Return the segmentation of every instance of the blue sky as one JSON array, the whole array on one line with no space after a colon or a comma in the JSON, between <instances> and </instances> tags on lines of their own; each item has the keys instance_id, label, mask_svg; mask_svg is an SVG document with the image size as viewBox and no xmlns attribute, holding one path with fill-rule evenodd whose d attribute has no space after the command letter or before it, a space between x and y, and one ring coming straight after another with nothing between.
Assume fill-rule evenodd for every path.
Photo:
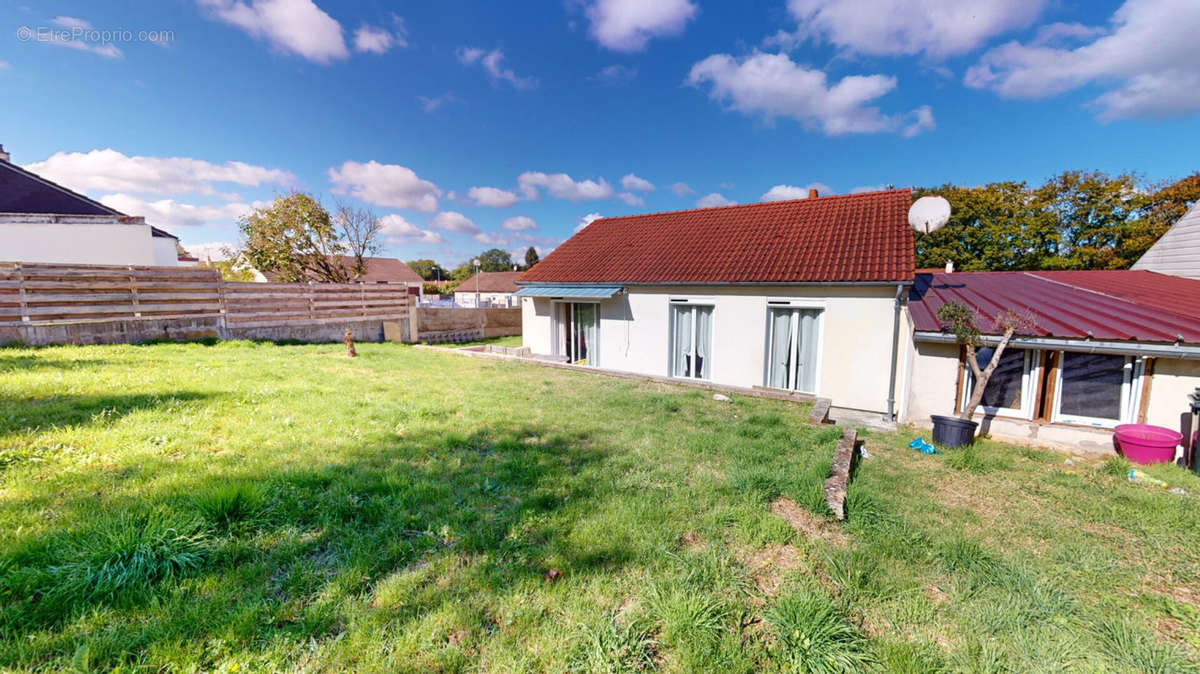
<instances>
[{"instance_id":1,"label":"blue sky","mask_svg":"<svg viewBox=\"0 0 1200 674\"><path fill-rule=\"evenodd\" d=\"M1194 0L921 0L784 0L720 3L703 0L561 0L537 3L292 0L177 0L93 2L0 0L5 36L0 38L0 141L22 165L170 230L190 246L236 241L236 216L290 188L370 206L385 219L386 253L406 259L430 256L449 266L493 244L516 252L532 244L549 251L595 213L604 216L803 195L811 184L836 193L876 187L1041 179L1065 169L1133 170L1154 181L1194 173L1200 151L1200 4Z\"/></svg>"}]
</instances>

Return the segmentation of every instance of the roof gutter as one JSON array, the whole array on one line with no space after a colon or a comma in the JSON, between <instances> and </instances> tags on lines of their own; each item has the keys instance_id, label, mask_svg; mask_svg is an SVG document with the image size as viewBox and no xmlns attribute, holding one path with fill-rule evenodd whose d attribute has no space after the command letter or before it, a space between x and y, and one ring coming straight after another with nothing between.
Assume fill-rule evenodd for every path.
<instances>
[{"instance_id":1,"label":"roof gutter","mask_svg":"<svg viewBox=\"0 0 1200 674\"><path fill-rule=\"evenodd\" d=\"M1080 352L1123 355L1138 355L1180 359L1200 360L1200 345L1170 344L1151 344L1127 341L1095 341L1097 340L1014 336L1010 342L1010 346L1027 348L1060 349ZM955 336L945 332L917 331L914 335L914 341L930 343L955 343ZM999 344L1000 336L985 335L980 337L985 345Z\"/></svg>"}]
</instances>

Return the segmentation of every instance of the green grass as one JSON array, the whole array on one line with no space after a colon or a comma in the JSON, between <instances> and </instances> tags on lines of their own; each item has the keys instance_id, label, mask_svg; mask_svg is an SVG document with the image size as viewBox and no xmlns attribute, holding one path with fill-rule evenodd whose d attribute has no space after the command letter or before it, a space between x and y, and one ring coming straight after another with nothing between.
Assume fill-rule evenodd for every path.
<instances>
[{"instance_id":1,"label":"green grass","mask_svg":"<svg viewBox=\"0 0 1200 674\"><path fill-rule=\"evenodd\" d=\"M359 344L359 359L346 359L340 345L287 346L238 343L0 349L0 670L733 671L1197 671L1200 641L1200 479L1168 466L1147 470L1189 494L1127 482L1120 461L1064 461L1064 455L982 441L968 451L926 456L905 447L917 432L861 432L873 457L860 463L847 496L848 521L831 523L820 492L840 430L806 426L804 406L739 396L725 404L700 391L501 361L470 359L393 344ZM811 511L828 535L801 534L770 510L781 496Z\"/></svg>"}]
</instances>

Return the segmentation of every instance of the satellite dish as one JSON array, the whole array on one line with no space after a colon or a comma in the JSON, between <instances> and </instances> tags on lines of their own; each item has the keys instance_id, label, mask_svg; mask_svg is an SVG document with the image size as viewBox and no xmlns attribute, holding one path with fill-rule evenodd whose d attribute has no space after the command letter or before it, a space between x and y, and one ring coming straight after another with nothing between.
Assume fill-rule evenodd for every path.
<instances>
[{"instance_id":1,"label":"satellite dish","mask_svg":"<svg viewBox=\"0 0 1200 674\"><path fill-rule=\"evenodd\" d=\"M913 203L908 212L908 221L911 227L918 232L929 234L941 228L947 224L951 213L951 207L949 202L941 196L926 196L920 198Z\"/></svg>"}]
</instances>

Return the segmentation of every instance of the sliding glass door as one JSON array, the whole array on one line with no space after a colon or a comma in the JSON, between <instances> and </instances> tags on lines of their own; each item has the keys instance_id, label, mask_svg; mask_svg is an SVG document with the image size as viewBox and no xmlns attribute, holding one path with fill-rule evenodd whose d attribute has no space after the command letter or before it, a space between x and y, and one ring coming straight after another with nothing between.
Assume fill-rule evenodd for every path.
<instances>
[{"instance_id":1,"label":"sliding glass door","mask_svg":"<svg viewBox=\"0 0 1200 674\"><path fill-rule=\"evenodd\" d=\"M816 393L816 383L818 355L818 326L821 310L789 307L770 307L768 315L769 322L768 369L768 387L811 393Z\"/></svg>"},{"instance_id":2,"label":"sliding glass door","mask_svg":"<svg viewBox=\"0 0 1200 674\"><path fill-rule=\"evenodd\" d=\"M677 377L707 379L711 378L711 342L713 307L705 305L672 304L671 309L673 337L671 375Z\"/></svg>"},{"instance_id":3,"label":"sliding glass door","mask_svg":"<svg viewBox=\"0 0 1200 674\"><path fill-rule=\"evenodd\" d=\"M598 328L598 305L594 303L565 303L561 305L563 324L565 328L563 332L565 344L563 351L570 363L581 365L597 366Z\"/></svg>"}]
</instances>

